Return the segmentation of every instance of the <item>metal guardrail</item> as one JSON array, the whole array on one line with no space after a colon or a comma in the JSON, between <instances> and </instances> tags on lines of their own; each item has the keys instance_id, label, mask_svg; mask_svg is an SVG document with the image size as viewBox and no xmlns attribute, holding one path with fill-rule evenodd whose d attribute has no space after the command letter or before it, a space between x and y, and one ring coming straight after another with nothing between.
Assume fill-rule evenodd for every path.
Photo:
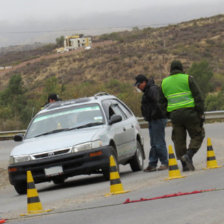
<instances>
[{"instance_id":1,"label":"metal guardrail","mask_svg":"<svg viewBox=\"0 0 224 224\"><path fill-rule=\"evenodd\" d=\"M213 119L224 119L224 111L208 111L206 112L205 113L205 118L206 120Z\"/></svg>"},{"instance_id":2,"label":"metal guardrail","mask_svg":"<svg viewBox=\"0 0 224 224\"><path fill-rule=\"evenodd\" d=\"M11 131L1 131L0 134L0 141L3 140L13 139L13 137L17 134L21 133L25 133L27 131L25 130L15 130Z\"/></svg>"},{"instance_id":3,"label":"metal guardrail","mask_svg":"<svg viewBox=\"0 0 224 224\"><path fill-rule=\"evenodd\" d=\"M206 121L213 120L217 120L224 119L224 111L209 111L205 112L205 119ZM25 130L14 130L12 131L1 131L0 134L0 140L13 139L13 138L16 134L23 133L23 134L27 131ZM137 118L141 127L147 127L145 126L149 123L142 118L144 117L139 117ZM168 121L168 125L172 124L171 123L169 119Z\"/></svg>"},{"instance_id":4,"label":"metal guardrail","mask_svg":"<svg viewBox=\"0 0 224 224\"><path fill-rule=\"evenodd\" d=\"M217 120L224 119L224 111L209 111L205 112L205 121ZM147 124L149 123L142 118L144 117L138 117L139 124L142 126ZM167 124L170 125L171 123L171 122L169 119Z\"/></svg>"}]
</instances>

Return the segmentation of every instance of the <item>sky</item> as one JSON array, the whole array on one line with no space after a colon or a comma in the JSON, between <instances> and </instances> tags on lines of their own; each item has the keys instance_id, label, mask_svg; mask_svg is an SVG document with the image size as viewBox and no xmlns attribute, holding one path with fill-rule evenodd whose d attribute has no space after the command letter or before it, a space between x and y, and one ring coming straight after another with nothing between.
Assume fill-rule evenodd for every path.
<instances>
[{"instance_id":1,"label":"sky","mask_svg":"<svg viewBox=\"0 0 224 224\"><path fill-rule=\"evenodd\" d=\"M93 35L103 33L109 33L121 29L130 28L135 26L142 27L167 25L204 17L207 17L219 14L224 14L224 0L155 0L91 0L37 0L0 0L0 47L9 45L25 43L34 41L39 42L53 41L57 36L80 32Z\"/></svg>"}]
</instances>

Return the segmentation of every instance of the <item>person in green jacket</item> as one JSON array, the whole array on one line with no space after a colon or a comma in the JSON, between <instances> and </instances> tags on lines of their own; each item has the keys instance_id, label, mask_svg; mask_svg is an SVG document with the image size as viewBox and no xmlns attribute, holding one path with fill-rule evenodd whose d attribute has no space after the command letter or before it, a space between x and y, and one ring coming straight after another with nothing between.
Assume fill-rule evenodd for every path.
<instances>
[{"instance_id":1,"label":"person in green jacket","mask_svg":"<svg viewBox=\"0 0 224 224\"><path fill-rule=\"evenodd\" d=\"M172 132L172 138L175 148L177 159L181 161L183 167L183 171L192 171L195 169L194 167L192 158L199 149L205 136L205 132L203 127L204 117L204 101L199 87L192 76L188 75L184 73L182 63L179 61L172 61L170 69L170 75L162 80L161 89L161 96L160 101L162 109L166 111L168 116L171 120L173 129ZM187 149L186 143L187 133L189 134L190 138L190 143Z\"/></svg>"}]
</instances>

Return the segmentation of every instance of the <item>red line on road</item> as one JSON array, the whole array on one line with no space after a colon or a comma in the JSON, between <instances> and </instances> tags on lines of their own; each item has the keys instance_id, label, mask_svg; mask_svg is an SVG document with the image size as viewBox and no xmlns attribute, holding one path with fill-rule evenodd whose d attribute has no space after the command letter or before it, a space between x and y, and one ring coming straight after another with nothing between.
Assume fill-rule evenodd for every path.
<instances>
[{"instance_id":1,"label":"red line on road","mask_svg":"<svg viewBox=\"0 0 224 224\"><path fill-rule=\"evenodd\" d=\"M189 192L181 192L170 194L168 194L161 196L149 198L142 198L138 200L130 200L129 198L127 199L126 200L123 204L125 204L139 202L154 200L169 198L173 197L177 197L187 195L197 194L207 192L215 191L218 189L208 189L204 190L201 190Z\"/></svg>"}]
</instances>

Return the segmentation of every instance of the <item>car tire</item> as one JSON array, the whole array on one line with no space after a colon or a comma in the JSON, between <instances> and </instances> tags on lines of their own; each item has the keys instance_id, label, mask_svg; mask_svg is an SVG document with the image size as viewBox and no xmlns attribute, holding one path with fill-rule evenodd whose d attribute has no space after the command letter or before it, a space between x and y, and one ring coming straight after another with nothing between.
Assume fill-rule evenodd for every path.
<instances>
[{"instance_id":1,"label":"car tire","mask_svg":"<svg viewBox=\"0 0 224 224\"><path fill-rule=\"evenodd\" d=\"M135 154L133 158L131 159L130 164L131 168L133 172L139 171L144 169L144 157L142 147L139 141L137 141L136 153Z\"/></svg>"},{"instance_id":2,"label":"car tire","mask_svg":"<svg viewBox=\"0 0 224 224\"><path fill-rule=\"evenodd\" d=\"M110 180L110 157L111 156L113 156L113 158L115 162L117 169L118 173L119 171L119 165L117 159L117 157L115 153L115 150L112 146L111 153L108 159L108 166L107 168L103 168L102 171L103 175L105 179L106 180Z\"/></svg>"},{"instance_id":3,"label":"car tire","mask_svg":"<svg viewBox=\"0 0 224 224\"><path fill-rule=\"evenodd\" d=\"M21 195L28 193L27 192L27 183L25 182L22 182L14 184L14 187L17 193Z\"/></svg>"}]
</instances>

